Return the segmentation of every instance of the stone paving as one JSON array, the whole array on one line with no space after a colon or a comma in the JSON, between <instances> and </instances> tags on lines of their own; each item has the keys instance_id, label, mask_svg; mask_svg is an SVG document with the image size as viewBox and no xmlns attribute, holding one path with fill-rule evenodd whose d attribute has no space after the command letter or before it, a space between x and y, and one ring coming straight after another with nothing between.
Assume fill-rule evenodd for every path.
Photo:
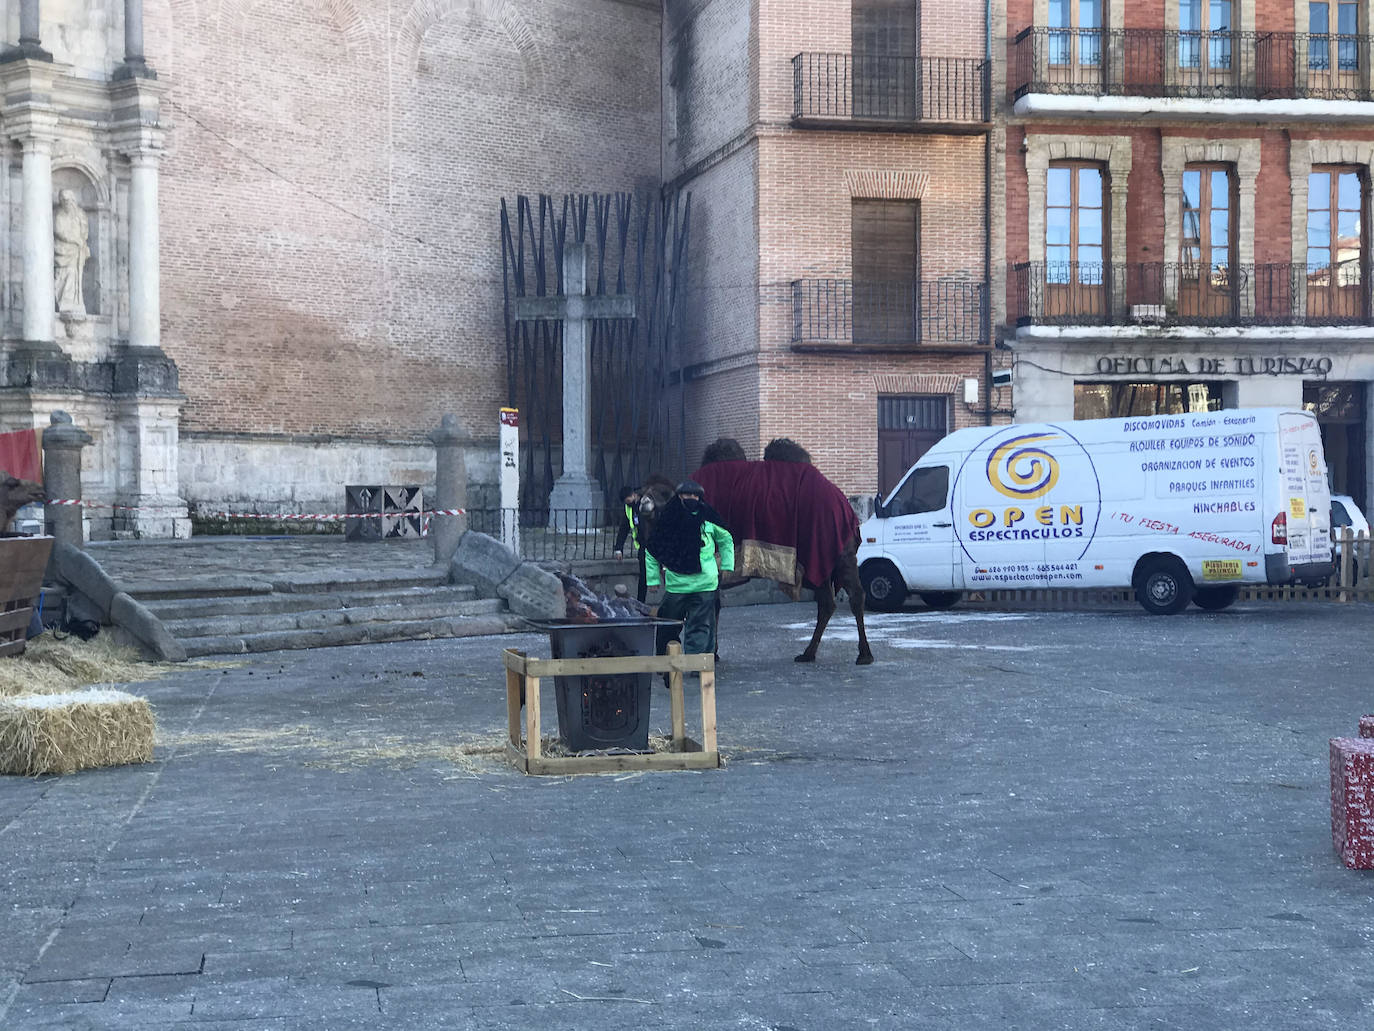
<instances>
[{"instance_id":1,"label":"stone paving","mask_svg":"<svg viewBox=\"0 0 1374 1031\"><path fill-rule=\"evenodd\" d=\"M855 668L852 624L841 614L814 667L790 662L810 634L809 606L731 608L724 616L719 704L724 770L526 779L493 758L505 721L500 647L548 653L541 637L476 638L256 655L229 667L187 668L141 686L161 720L154 764L39 780L0 779L0 1029L53 1029L648 1028L835 1029L1341 1029L1374 1026L1374 874L1342 868L1330 844L1326 739L1351 734L1370 704L1367 649L1374 607L1247 604L1218 614L907 612L871 618L876 665ZM655 724L667 725L666 693L655 688Z\"/></svg>"}]
</instances>

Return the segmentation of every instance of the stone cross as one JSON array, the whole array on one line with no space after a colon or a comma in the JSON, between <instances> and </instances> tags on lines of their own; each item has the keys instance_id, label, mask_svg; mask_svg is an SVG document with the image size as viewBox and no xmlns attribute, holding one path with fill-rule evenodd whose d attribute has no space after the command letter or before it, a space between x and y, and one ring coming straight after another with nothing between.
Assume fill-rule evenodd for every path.
<instances>
[{"instance_id":1,"label":"stone cross","mask_svg":"<svg viewBox=\"0 0 1374 1031\"><path fill-rule=\"evenodd\" d=\"M549 501L551 526L556 510L577 510L601 513L605 506L604 494L599 484L589 475L589 383L588 360L591 320L596 319L635 318L635 299L627 294L591 295L587 293L587 244L567 243L563 257L564 295L516 298L515 317L519 321L558 320L563 321L563 472L554 485Z\"/></svg>"}]
</instances>

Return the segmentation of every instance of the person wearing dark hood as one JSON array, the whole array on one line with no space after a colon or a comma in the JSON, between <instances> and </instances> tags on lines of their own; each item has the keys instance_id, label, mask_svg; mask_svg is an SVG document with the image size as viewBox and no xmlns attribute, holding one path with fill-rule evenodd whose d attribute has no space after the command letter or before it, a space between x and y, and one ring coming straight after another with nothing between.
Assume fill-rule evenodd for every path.
<instances>
[{"instance_id":1,"label":"person wearing dark hood","mask_svg":"<svg viewBox=\"0 0 1374 1031\"><path fill-rule=\"evenodd\" d=\"M685 653L712 654L716 647L716 596L721 572L734 569L733 539L719 515L704 499L704 487L689 479L678 485L674 497L663 509L646 544L646 578L649 583L664 583L665 593L658 610L659 617L683 620L683 647Z\"/></svg>"}]
</instances>

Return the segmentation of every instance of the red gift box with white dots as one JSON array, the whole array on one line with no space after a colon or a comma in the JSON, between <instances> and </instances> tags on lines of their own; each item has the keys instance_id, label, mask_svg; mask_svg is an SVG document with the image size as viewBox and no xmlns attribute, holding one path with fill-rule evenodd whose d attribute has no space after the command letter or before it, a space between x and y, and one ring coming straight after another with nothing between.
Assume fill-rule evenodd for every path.
<instances>
[{"instance_id":1,"label":"red gift box with white dots","mask_svg":"<svg viewBox=\"0 0 1374 1031\"><path fill-rule=\"evenodd\" d=\"M1361 717L1359 724L1359 738L1374 738L1374 715L1367 715Z\"/></svg>"},{"instance_id":2,"label":"red gift box with white dots","mask_svg":"<svg viewBox=\"0 0 1374 1031\"><path fill-rule=\"evenodd\" d=\"M1332 832L1334 847L1346 866L1357 869L1374 869L1374 738L1331 738L1330 749Z\"/></svg>"}]
</instances>

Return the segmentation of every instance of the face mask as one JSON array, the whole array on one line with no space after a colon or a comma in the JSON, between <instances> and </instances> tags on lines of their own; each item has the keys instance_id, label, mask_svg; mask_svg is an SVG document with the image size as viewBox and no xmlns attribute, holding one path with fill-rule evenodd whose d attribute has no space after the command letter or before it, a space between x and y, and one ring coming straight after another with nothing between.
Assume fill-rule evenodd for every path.
<instances>
[{"instance_id":1,"label":"face mask","mask_svg":"<svg viewBox=\"0 0 1374 1031\"><path fill-rule=\"evenodd\" d=\"M695 500L684 500L682 503L687 512L691 514L696 514L700 508L700 502Z\"/></svg>"}]
</instances>

